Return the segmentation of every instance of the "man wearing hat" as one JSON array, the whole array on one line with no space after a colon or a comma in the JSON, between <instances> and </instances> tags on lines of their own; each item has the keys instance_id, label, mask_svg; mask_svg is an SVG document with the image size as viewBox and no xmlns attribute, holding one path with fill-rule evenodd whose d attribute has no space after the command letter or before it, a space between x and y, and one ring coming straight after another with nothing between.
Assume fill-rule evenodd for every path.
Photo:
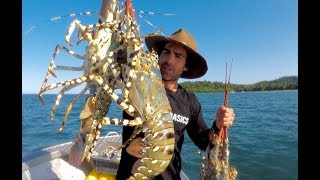
<instances>
[{"instance_id":1,"label":"man wearing hat","mask_svg":"<svg viewBox=\"0 0 320 180\"><path fill-rule=\"evenodd\" d=\"M152 36L146 37L145 42L149 51L155 50L159 56L159 64L163 82L172 110L172 118L174 122L175 136L175 147L173 157L166 170L156 177L154 179L180 179L181 163L181 158L180 153L182 149L182 145L184 140L184 132L186 130L190 138L199 149L204 150L212 139L214 133L218 133L222 127L229 128L233 123L235 116L232 109L222 106L217 110L213 124L211 128L208 128L203 118L201 106L195 94L186 91L183 87L178 84L178 79L181 78L191 79L198 78L204 75L208 69L206 61L196 50L197 46L196 42L192 36L184 29L180 29L168 37L162 36ZM116 178L119 179L126 179L131 175L131 170L134 163L137 159L141 147L139 144L143 136L139 136L122 150L121 159ZM134 127L123 127L123 143L131 136ZM123 117L130 120L130 117L125 112Z\"/></svg>"}]
</instances>

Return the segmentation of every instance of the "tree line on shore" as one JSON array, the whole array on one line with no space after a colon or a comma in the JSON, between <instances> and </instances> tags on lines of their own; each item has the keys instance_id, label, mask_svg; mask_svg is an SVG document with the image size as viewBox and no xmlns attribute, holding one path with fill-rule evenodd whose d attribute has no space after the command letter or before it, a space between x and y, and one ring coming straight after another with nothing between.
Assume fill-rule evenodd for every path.
<instances>
[{"instance_id":1,"label":"tree line on shore","mask_svg":"<svg viewBox=\"0 0 320 180\"><path fill-rule=\"evenodd\" d=\"M246 91L261 91L282 90L293 90L298 89L298 76L284 76L277 79L269 81L262 81L252 84L234 84L230 83L229 87L229 91L239 92ZM220 82L214 81L214 82L203 80L205 81L198 81L192 82L188 81L180 83L179 83L182 87L186 88L189 92L198 93L220 92L224 92L225 87L225 83L224 82Z\"/></svg>"}]
</instances>

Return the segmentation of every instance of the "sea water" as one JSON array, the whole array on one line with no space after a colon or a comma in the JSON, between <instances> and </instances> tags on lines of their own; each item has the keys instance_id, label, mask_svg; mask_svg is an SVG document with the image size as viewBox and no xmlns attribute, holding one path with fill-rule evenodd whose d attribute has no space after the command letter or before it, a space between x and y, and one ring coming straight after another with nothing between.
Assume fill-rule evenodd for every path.
<instances>
[{"instance_id":1,"label":"sea water","mask_svg":"<svg viewBox=\"0 0 320 180\"><path fill-rule=\"evenodd\" d=\"M237 179L242 180L293 180L298 179L298 90L291 91L270 91L248 92L237 92L229 94L229 107L233 108L236 116L233 126L228 129L229 145L230 156L229 159L229 166L237 169L238 173ZM64 94L55 113L54 119L50 121L50 112L55 101L56 95L44 95L45 105L41 105L37 95L29 94L24 94L22 97L22 157L23 157L34 151L50 146L66 142L71 141L80 128L79 113L83 107L84 97L80 98L74 105L72 109L69 117L62 132L57 134L57 130L62 122L66 109L70 102L76 95ZM191 180L199 179L201 158L197 153L198 149L185 132L186 137L182 150L182 169ZM214 119L217 108L223 104L224 93L196 93L202 107L203 114L208 126L211 127ZM112 103L109 111L108 116L121 118L122 113L115 103ZM121 126L103 126L101 136L105 136L108 131L114 131L121 132ZM203 150L201 154L206 154Z\"/></svg>"}]
</instances>

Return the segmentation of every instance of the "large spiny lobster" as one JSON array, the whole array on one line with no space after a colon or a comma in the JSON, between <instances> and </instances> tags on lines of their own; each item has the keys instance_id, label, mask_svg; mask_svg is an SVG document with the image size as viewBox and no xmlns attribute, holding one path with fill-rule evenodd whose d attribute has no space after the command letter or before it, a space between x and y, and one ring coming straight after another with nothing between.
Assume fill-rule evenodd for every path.
<instances>
[{"instance_id":1,"label":"large spiny lobster","mask_svg":"<svg viewBox=\"0 0 320 180\"><path fill-rule=\"evenodd\" d=\"M118 0L108 0L102 4L108 7L105 18L100 17L100 22L96 24L87 26L82 25L80 21L74 20L69 27L65 39L67 43L71 46L70 37L75 27L78 27L80 36L78 43L85 40L89 43L86 47L86 54L83 56L78 55L61 45L57 45L49 66L45 79L41 87L39 94L40 101L44 104L42 94L47 91L55 88L64 87L58 94L51 113L51 121L64 92L81 84L86 83L85 87L70 103L68 107L63 121L58 131L61 132L68 117L74 103L92 86L96 89L95 93L87 97L82 111L80 115L81 122L80 131L76 136L71 148L69 156L69 162L76 167L80 166L84 159L90 161L90 156L97 140L99 136L102 125L114 124L132 126L136 126L135 131L132 136L126 143L130 143L139 132L144 132L142 156L132 169L133 179L149 179L159 174L166 169L172 157L174 149L174 135L173 122L170 113L172 111L164 89L158 63L158 57L155 51L149 52L143 50L143 39L139 33L139 27L134 18L131 0L126 0L124 9L120 9ZM84 71L84 75L78 78L57 83L46 86L48 80L51 75L56 76L53 70L73 70ZM54 61L60 49L84 61L82 67L55 66ZM112 99L123 110L134 118L133 120L125 120L111 119L105 116L107 113ZM122 93L123 99L114 93L114 89L120 89ZM125 147L124 143L120 148Z\"/></svg>"},{"instance_id":2,"label":"large spiny lobster","mask_svg":"<svg viewBox=\"0 0 320 180\"><path fill-rule=\"evenodd\" d=\"M200 170L200 175L202 180L232 180L236 179L237 173L237 169L229 167L229 143L227 129L228 128L222 127L219 134L214 133L214 136L212 142L210 142L206 149L207 157L201 155L200 151L197 152L205 163L201 163ZM224 106L228 108L228 101L229 87L230 81L231 67L230 70L229 77L227 81L227 68L226 71L225 91L224 98Z\"/></svg>"}]
</instances>

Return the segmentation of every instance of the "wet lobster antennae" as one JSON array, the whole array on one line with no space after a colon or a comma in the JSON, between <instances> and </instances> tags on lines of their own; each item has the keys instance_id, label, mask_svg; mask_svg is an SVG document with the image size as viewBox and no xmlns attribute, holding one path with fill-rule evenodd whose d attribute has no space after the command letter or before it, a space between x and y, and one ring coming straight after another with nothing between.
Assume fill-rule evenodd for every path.
<instances>
[{"instance_id":1,"label":"wet lobster antennae","mask_svg":"<svg viewBox=\"0 0 320 180\"><path fill-rule=\"evenodd\" d=\"M174 146L174 135L173 122L170 113L172 111L163 85L156 52L148 52L143 49L143 38L140 36L139 27L134 18L131 0L126 0L124 9L120 9L118 0L105 0L102 5L107 7L106 17L101 18L100 22L96 24L85 26L78 20L74 20L69 27L65 38L67 43L71 46L70 38L74 29L78 27L80 36L77 44L83 41L89 42L86 48L86 54L82 56L78 55L61 45L57 45L56 49L52 58L44 81L41 87L39 94L40 101L44 103L42 96L43 93L52 89L63 87L63 89L59 92L51 114L52 120L54 111L58 105L63 93L68 90L80 84L86 83L84 90L76 97L72 101L69 105L65 117L58 131L62 131L64 125L74 103L91 87L96 89L95 93L87 96L83 109L79 116L81 120L80 132L76 136L70 149L69 160L70 164L79 167L84 159L90 161L90 157L96 142L100 135L101 126L113 124L128 126L136 126L135 131L127 143L134 139L139 132L144 132L143 145L141 156L132 169L133 179L150 179L164 171L172 158ZM56 76L54 70L79 70L84 72L83 76L72 80L69 80L46 86L48 80L51 75ZM77 67L55 66L54 61L60 49L77 58L83 60L83 66ZM116 102L119 107L134 118L133 120L120 119L105 117L112 101ZM123 97L122 99L114 93L114 89L120 89Z\"/></svg>"},{"instance_id":2,"label":"wet lobster antennae","mask_svg":"<svg viewBox=\"0 0 320 180\"><path fill-rule=\"evenodd\" d=\"M213 140L209 144L206 149L207 157L201 155L199 150L198 153L204 161L204 163L201 163L200 171L200 175L202 180L232 180L236 179L237 173L237 169L229 167L229 143L227 129L228 128L222 127L219 134L215 134ZM224 105L226 107L228 107L228 97L229 91L230 77L232 66L233 59L232 58L231 66L229 74L229 78L227 78L227 63L226 66L226 75L225 84Z\"/></svg>"}]
</instances>

